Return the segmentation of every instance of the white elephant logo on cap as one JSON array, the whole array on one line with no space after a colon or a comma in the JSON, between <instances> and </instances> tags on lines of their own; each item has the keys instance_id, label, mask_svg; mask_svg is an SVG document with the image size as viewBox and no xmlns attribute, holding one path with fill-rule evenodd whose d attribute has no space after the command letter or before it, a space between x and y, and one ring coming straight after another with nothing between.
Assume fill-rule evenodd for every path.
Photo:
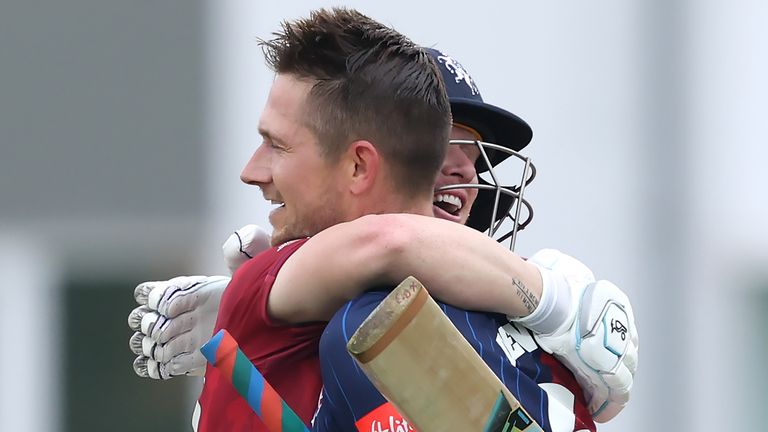
<instances>
[{"instance_id":1,"label":"white elephant logo on cap","mask_svg":"<svg viewBox=\"0 0 768 432\"><path fill-rule=\"evenodd\" d=\"M472 78L460 63L456 60L442 52L442 55L438 56L438 61L442 62L445 65L446 69L454 75L455 82L458 83L463 80L469 87L473 95L479 94L479 91Z\"/></svg>"}]
</instances>

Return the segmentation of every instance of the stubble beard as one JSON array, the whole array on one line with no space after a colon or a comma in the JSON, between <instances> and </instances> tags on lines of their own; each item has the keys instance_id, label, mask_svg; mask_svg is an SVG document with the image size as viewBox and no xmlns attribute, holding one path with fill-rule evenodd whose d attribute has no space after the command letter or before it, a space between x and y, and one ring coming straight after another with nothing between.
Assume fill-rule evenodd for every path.
<instances>
[{"instance_id":1,"label":"stubble beard","mask_svg":"<svg viewBox=\"0 0 768 432\"><path fill-rule=\"evenodd\" d=\"M293 218L281 226L277 227L273 226L273 231L271 239L272 247L277 246L296 239L310 237L329 227L345 221L341 214L335 209L325 206L320 206L322 207L307 211L301 215Z\"/></svg>"}]
</instances>

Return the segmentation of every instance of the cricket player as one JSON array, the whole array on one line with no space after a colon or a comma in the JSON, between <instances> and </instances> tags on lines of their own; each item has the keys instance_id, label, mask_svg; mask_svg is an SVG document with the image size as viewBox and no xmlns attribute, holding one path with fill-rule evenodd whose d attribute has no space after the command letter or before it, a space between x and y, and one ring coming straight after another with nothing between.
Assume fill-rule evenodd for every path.
<instances>
[{"instance_id":1,"label":"cricket player","mask_svg":"<svg viewBox=\"0 0 768 432\"><path fill-rule=\"evenodd\" d=\"M400 212L431 216L434 178L439 161L426 180L409 183L415 171L429 171L429 159L444 160L439 149L427 154L426 144L447 140L446 130L438 137L440 99L433 91L393 92L389 89L376 95L368 75L365 88L347 89L347 94L368 95L373 91L379 111L363 112L359 100L341 99L353 108L324 114L334 120L352 122L346 129L333 128L328 118L316 119L328 101L317 101L312 98L333 97L333 71L317 71L306 65L288 73L282 60L300 58L305 45L290 45L290 38L314 31L310 41L324 48L334 45L334 36L317 29L343 17L346 21L339 33L368 25L385 33L391 31L353 12L336 10L331 13L318 12L310 20L287 25L282 40L273 41L266 51L278 74L260 123L264 141L244 171L243 180L261 187L266 197L281 204L270 218L275 230L272 241L278 246L262 253L239 268L221 300L216 328L228 328L254 363L306 422L312 414L319 389L317 366L317 339L324 325L306 321L328 319L341 303L357 294L365 282L390 283L412 273L431 284L450 286L455 275L430 275L409 271L401 274L377 275L397 267L396 261L367 262L373 277L348 279L349 291L321 298L291 294L293 288L315 284L298 277L291 279L304 265L301 252L313 244L319 245L335 237L331 229L354 231L347 239L363 251L344 256L351 263L396 243L389 234L387 216L356 219L363 214ZM172 364L167 357L170 341L161 342L163 332L173 327L173 306L209 295L210 281L176 281L147 293L147 303L158 312L154 321L141 316L142 351L161 361L146 369L149 375L164 376L162 364ZM201 430L259 430L260 422L215 370L208 369L201 401L202 408ZM500 308L512 316L530 315L532 305L520 305L505 277L505 283L487 285L498 292L502 301L475 302L486 309ZM539 269L518 259L505 270L518 274L518 282L536 295L542 291ZM327 61L329 67L364 69L371 56L359 53L345 56L363 63ZM460 236L449 230L449 235L456 237L478 235L484 252L500 246L468 228ZM332 142L340 133L347 147L318 150L314 147L326 140ZM456 304L469 297L460 283L458 292L443 297ZM414 105L414 94L434 103L420 113ZM408 71L408 78L414 78L414 65L383 68L383 72ZM303 77L306 73L315 73L332 86L307 85L320 79ZM461 193L455 192L447 199L460 204L446 213L461 211ZM421 57L408 43L409 62ZM332 226L327 236L305 237ZM386 152L387 134L398 150ZM311 61L317 61L318 47L313 47ZM374 120L387 118L383 125L373 126ZM408 177L386 176L407 171ZM394 97L405 94L412 98L401 101ZM156 332L156 343L145 343ZM397 118L395 107L407 114ZM329 209L329 198L338 206ZM448 228L438 223L436 231ZM409 135L412 148L406 147ZM399 120L404 126L390 124Z\"/></svg>"},{"instance_id":2,"label":"cricket player","mask_svg":"<svg viewBox=\"0 0 768 432\"><path fill-rule=\"evenodd\" d=\"M446 152L450 125L450 109L439 73L428 55L404 36L356 12L344 9L314 11L309 18L285 24L281 35L263 44L267 58L276 75L258 127L263 140L240 176L247 183L259 186L265 198L278 206L270 214L274 246L242 265L233 277L221 299L215 330L226 328L252 362L306 423L314 414L321 387L317 343L325 323L289 322L286 310L284 290L274 291L280 269L311 237L326 228L370 213L401 212L431 215L433 181ZM218 370L208 367L200 399L199 432L220 431L265 430L261 421Z\"/></svg>"},{"instance_id":3,"label":"cricket player","mask_svg":"<svg viewBox=\"0 0 768 432\"><path fill-rule=\"evenodd\" d=\"M599 406L589 406L573 374L551 355L558 343L550 336L537 339L538 335L522 326L537 321L540 317L531 316L516 323L502 314L472 312L440 302L442 309L489 366L545 431L596 431L592 415L603 422L616 415L620 406L610 399L601 401ZM368 291L342 307L330 321L321 338L320 353L324 389L319 412L313 423L315 431L350 431L412 430L406 421L377 390L347 352L346 346L351 336L388 293L387 289ZM495 141L497 136L502 136L511 148L518 150L529 142L508 137L509 131L524 123L512 114L484 102L473 80L460 63L445 53L429 50L437 62L443 75L453 112L453 130L451 138L478 141ZM596 284L590 270L579 263L552 250L543 250L528 260L541 266L543 275L554 268L591 286L587 290L614 293L615 287L605 280ZM477 180L475 176L479 153L464 151L464 157L447 157L438 177L438 187L459 183L471 183ZM420 217L411 215L392 215L390 219L400 219L408 236L413 236L415 245L429 230L429 225L445 223L436 219L410 222ZM447 255L464 246L461 238L450 236L445 244ZM466 187L462 208L472 207L475 195ZM464 225L469 217L469 212L458 212L453 218L442 217ZM625 350L628 343L616 332L611 341ZM479 280L468 281L466 292L472 293ZM441 271L451 272L450 268L435 263ZM474 221L488 221L484 216ZM470 264L474 258L465 257ZM436 214L444 210L438 207ZM542 347L550 348L548 353Z\"/></svg>"}]
</instances>

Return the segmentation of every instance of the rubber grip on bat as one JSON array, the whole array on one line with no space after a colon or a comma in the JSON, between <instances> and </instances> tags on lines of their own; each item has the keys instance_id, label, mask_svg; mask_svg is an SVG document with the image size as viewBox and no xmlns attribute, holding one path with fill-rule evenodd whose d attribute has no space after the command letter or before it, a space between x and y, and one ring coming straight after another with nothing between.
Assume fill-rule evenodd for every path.
<instances>
[{"instance_id":1,"label":"rubber grip on bat","mask_svg":"<svg viewBox=\"0 0 768 432\"><path fill-rule=\"evenodd\" d=\"M221 372L233 385L239 394L247 401L249 405L271 432L309 432L308 428L298 416L279 395L247 357L240 349L236 341L225 329L220 329L200 350L210 364Z\"/></svg>"}]
</instances>

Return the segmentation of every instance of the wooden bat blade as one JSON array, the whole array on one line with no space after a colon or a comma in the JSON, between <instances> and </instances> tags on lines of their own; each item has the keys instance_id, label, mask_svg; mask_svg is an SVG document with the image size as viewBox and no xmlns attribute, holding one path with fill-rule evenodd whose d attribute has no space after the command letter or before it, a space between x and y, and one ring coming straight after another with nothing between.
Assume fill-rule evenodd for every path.
<instances>
[{"instance_id":1,"label":"wooden bat blade","mask_svg":"<svg viewBox=\"0 0 768 432\"><path fill-rule=\"evenodd\" d=\"M538 431L542 430L520 405L441 310L418 280L410 276L387 296L359 327L347 344L347 348L371 381L379 390L419 432L439 432L451 430L489 432Z\"/></svg>"}]
</instances>

